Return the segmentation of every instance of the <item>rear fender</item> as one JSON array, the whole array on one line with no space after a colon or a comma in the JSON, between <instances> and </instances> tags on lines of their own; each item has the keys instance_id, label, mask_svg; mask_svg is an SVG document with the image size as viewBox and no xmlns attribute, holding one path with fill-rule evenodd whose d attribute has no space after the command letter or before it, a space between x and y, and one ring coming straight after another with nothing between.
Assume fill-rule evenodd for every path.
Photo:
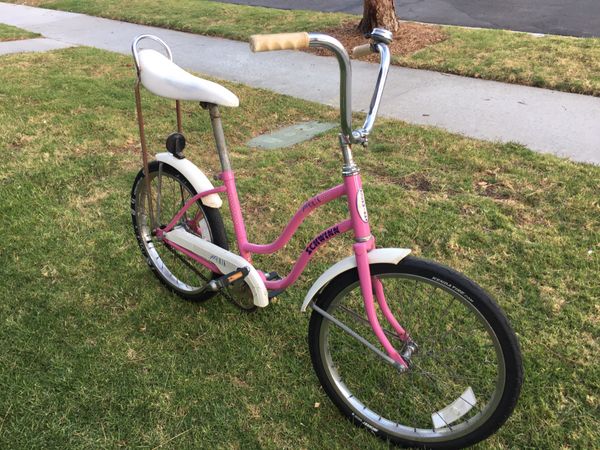
<instances>
[{"instance_id":1,"label":"rear fender","mask_svg":"<svg viewBox=\"0 0 600 450\"><path fill-rule=\"evenodd\" d=\"M213 189L214 186L202 171L188 159L179 159L175 157L170 153L165 152L156 154L155 158L158 161L171 166L181 173L193 186L197 193L199 193ZM202 198L201 201L204 205L214 208L220 208L223 204L219 194L211 194Z\"/></svg>"}]
</instances>

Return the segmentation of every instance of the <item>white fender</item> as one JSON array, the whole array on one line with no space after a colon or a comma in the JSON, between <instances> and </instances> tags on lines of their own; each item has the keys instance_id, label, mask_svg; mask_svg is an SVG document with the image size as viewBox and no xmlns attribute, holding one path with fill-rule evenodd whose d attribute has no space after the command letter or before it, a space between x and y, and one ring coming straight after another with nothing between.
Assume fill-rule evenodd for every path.
<instances>
[{"instance_id":1,"label":"white fender","mask_svg":"<svg viewBox=\"0 0 600 450\"><path fill-rule=\"evenodd\" d=\"M173 167L181 173L192 185L195 189L197 193L210 190L214 188L214 186L202 171L188 159L179 159L168 152L162 152L155 155L156 160L169 165ZM211 194L201 199L201 200L204 205L214 208L220 208L222 205L222 200L218 194Z\"/></svg>"},{"instance_id":2,"label":"white fender","mask_svg":"<svg viewBox=\"0 0 600 450\"><path fill-rule=\"evenodd\" d=\"M355 256L353 255L338 262L325 271L315 282L308 292L301 307L301 311L305 312L308 305L314 296L319 292L334 278L340 274L357 266ZM373 249L368 254L369 264L388 263L393 264L397 264L404 258L411 253L411 249L391 248Z\"/></svg>"},{"instance_id":3,"label":"white fender","mask_svg":"<svg viewBox=\"0 0 600 450\"><path fill-rule=\"evenodd\" d=\"M261 277L253 266L242 257L220 247L193 234L188 232L181 227L177 227L163 235L166 239L191 251L216 265L223 274L227 274L241 268L245 267L249 269L249 273L244 280L249 287L253 295L254 304L259 307L264 307L268 306L268 292Z\"/></svg>"}]
</instances>

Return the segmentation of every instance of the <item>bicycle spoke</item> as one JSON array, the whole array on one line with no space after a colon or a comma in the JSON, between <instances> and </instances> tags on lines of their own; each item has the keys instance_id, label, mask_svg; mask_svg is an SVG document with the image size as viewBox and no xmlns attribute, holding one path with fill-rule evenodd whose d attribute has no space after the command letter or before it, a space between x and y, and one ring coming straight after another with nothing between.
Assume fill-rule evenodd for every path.
<instances>
[{"instance_id":1,"label":"bicycle spoke","mask_svg":"<svg viewBox=\"0 0 600 450\"><path fill-rule=\"evenodd\" d=\"M160 226L162 225L160 218L161 218L161 211L162 201L161 203L162 197L161 199L162 191L162 175L163 163L159 163L158 179L157 196L157 214L156 212L157 220L157 225Z\"/></svg>"},{"instance_id":2,"label":"bicycle spoke","mask_svg":"<svg viewBox=\"0 0 600 450\"><path fill-rule=\"evenodd\" d=\"M205 285L212 278L212 272L207 268L187 257L163 242L155 234L149 223L146 183L138 182L134 190L135 197L131 200L134 207L134 229L145 256L158 278L179 295L194 300L201 300L209 298L213 293L204 289ZM186 198L192 198L195 194L191 185L182 175L169 165L155 161L151 163L149 179L153 197L154 212L161 215L159 226L164 226L164 220L171 221L186 202ZM205 221L203 228L205 236L200 236L209 241L213 242L213 224L204 211L200 202L191 206L190 211L194 214L201 214ZM221 228L218 233L219 245L226 245L226 238L218 212L214 211L213 220L218 218ZM199 230L192 226L188 227L185 219L178 224L186 226L186 231L199 235Z\"/></svg>"},{"instance_id":3,"label":"bicycle spoke","mask_svg":"<svg viewBox=\"0 0 600 450\"><path fill-rule=\"evenodd\" d=\"M397 370L402 371L406 369L395 361L353 330L343 323L317 306L313 304L311 308L316 311L329 321L334 324L374 353L381 358L390 365L394 366Z\"/></svg>"},{"instance_id":4,"label":"bicycle spoke","mask_svg":"<svg viewBox=\"0 0 600 450\"><path fill-rule=\"evenodd\" d=\"M472 302L429 278L392 273L377 275L385 285L386 300L392 312L401 311L402 325L419 347L411 356L409 369L403 372L390 371L390 367L371 357L371 352L364 350L342 331L329 324L318 335L328 343L318 351L326 355L326 363L336 368L334 378L330 380L336 393L357 416L385 432L386 436L406 437L411 442L431 442L454 435L460 436L480 427L490 416L490 408L497 408L500 396L501 357L493 331L472 306ZM357 280L329 299L329 309L336 315L359 325L365 336L372 336L373 332L360 307L363 301ZM386 336L399 338L388 329Z\"/></svg>"},{"instance_id":5,"label":"bicycle spoke","mask_svg":"<svg viewBox=\"0 0 600 450\"><path fill-rule=\"evenodd\" d=\"M338 310L339 309L346 312L353 318L357 321L370 327L371 327L370 322L365 318L361 316L357 313L344 306L339 306ZM389 337L399 340L402 342L398 334L382 327L383 332Z\"/></svg>"},{"instance_id":6,"label":"bicycle spoke","mask_svg":"<svg viewBox=\"0 0 600 450\"><path fill-rule=\"evenodd\" d=\"M423 371L424 372L420 372L429 379L432 383L436 390L442 394L444 394L442 390L439 387L437 379L437 376L429 372ZM481 408L476 405L471 403L462 396L462 394L458 397L461 399L466 403L472 408L476 408L476 412L481 412Z\"/></svg>"}]
</instances>

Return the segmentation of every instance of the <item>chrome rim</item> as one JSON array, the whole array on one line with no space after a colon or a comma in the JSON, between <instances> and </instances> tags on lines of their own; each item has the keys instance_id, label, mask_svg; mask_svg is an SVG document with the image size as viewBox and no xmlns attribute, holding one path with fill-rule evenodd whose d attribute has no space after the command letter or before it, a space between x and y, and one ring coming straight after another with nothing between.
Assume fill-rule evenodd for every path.
<instances>
[{"instance_id":1,"label":"chrome rim","mask_svg":"<svg viewBox=\"0 0 600 450\"><path fill-rule=\"evenodd\" d=\"M212 278L212 272L190 258L172 249L152 234L150 219L147 213L147 197L144 181L140 178L136 195L136 217L139 231L149 262L166 282L178 290L187 293L192 294L202 290L206 280ZM174 216L187 201L194 196L195 192L190 191L178 178L163 170L160 176L160 183L158 172L150 172L153 198L153 212L161 211L156 223L163 226L167 225ZM198 202L185 213L177 225L185 227L187 231L191 232L211 242L212 238L210 227ZM160 185L160 208L158 208L158 196Z\"/></svg>"},{"instance_id":2,"label":"chrome rim","mask_svg":"<svg viewBox=\"0 0 600 450\"><path fill-rule=\"evenodd\" d=\"M404 373L399 372L325 318L320 329L319 350L329 381L339 397L351 410L355 419L369 428L377 428L390 435L418 442L433 442L459 438L475 430L485 423L496 409L501 399L506 379L506 370L499 340L486 320L472 305L468 299L440 283L414 275L393 273L378 275L384 286L387 302L398 320L419 346L418 352L412 357L410 370ZM355 282L338 294L327 311L375 344L379 345L366 319L359 283ZM402 342L397 338L391 341L397 348L402 349ZM384 318L379 316L380 323L392 333ZM472 391L475 401L470 397Z\"/></svg>"}]
</instances>

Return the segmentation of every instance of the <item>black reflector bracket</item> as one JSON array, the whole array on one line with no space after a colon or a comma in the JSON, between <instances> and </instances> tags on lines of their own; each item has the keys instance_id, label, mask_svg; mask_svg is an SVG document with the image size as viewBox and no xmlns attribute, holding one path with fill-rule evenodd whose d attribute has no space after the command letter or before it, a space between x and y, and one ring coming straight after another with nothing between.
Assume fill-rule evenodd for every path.
<instances>
[{"instance_id":1,"label":"black reflector bracket","mask_svg":"<svg viewBox=\"0 0 600 450\"><path fill-rule=\"evenodd\" d=\"M183 151L186 145L186 141L184 135L177 132L175 132L170 134L167 138L166 143L166 147L169 152L179 159L184 159Z\"/></svg>"}]
</instances>

